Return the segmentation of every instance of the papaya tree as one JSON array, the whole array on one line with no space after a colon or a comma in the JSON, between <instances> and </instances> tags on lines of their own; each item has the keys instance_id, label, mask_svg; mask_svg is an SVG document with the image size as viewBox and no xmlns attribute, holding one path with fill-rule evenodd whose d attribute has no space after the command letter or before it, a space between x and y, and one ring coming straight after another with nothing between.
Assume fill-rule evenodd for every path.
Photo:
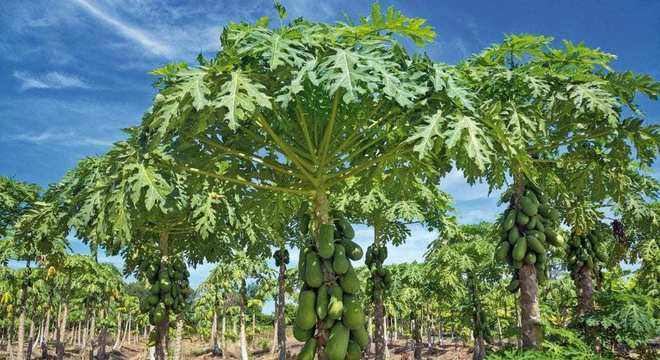
<instances>
[{"instance_id":1,"label":"papaya tree","mask_svg":"<svg viewBox=\"0 0 660 360\"><path fill-rule=\"evenodd\" d=\"M581 187L590 186L604 190L599 192L602 197L632 177L619 175L636 161L638 173L651 165L658 151L658 134L655 126L643 124L643 115L635 103L638 94L643 94L655 100L660 85L649 76L613 70L609 65L616 56L564 40L562 48L552 46L553 39L545 36L511 35L500 44L489 47L456 67L470 74L468 83L462 83L469 93L474 94L481 116L476 119L476 123L486 128L491 138L492 151L498 154L497 160L486 163L484 179L493 187L499 187L509 179L513 180L510 189L510 209L523 210L521 202L526 191L535 186L538 193L551 193L549 206L557 210L567 208L574 195L582 193ZM518 270L521 291L520 304L522 315L523 344L525 348L541 348L542 332L538 302L537 270L530 264L522 264ZM572 171L572 177L562 177L554 170L558 166ZM428 123L428 129L440 126L445 117L441 116ZM441 139L441 135L434 133L431 139ZM527 210L534 209L527 204Z\"/></svg>"},{"instance_id":2,"label":"papaya tree","mask_svg":"<svg viewBox=\"0 0 660 360\"><path fill-rule=\"evenodd\" d=\"M496 232L493 226L487 222L474 225L462 225L457 232L448 237L441 235L438 239L431 243L430 248L426 255L426 262L430 275L440 283L445 282L449 283L457 294L464 294L468 301L468 306L464 308L468 311L467 318L469 318L474 341L473 359L483 360L486 355L486 342L492 343L492 322L488 319L486 314L483 294L487 292L487 284L496 282L501 275L502 271L493 260L491 256L495 249L495 245L491 239L492 234Z\"/></svg>"},{"instance_id":3,"label":"papaya tree","mask_svg":"<svg viewBox=\"0 0 660 360\"><path fill-rule=\"evenodd\" d=\"M313 23L299 18L272 29L266 16L253 24L232 22L221 34L221 50L214 59L201 61L200 67L168 66L155 72L162 76L161 90L142 122L142 135L155 143L173 143L169 152L176 159L179 170L247 187L257 196L261 193L282 192L303 197L312 204L307 211L310 215L314 241L309 243L313 266L318 262L322 271L320 284L315 275L310 288L334 288L339 277L332 268L334 239L323 234L324 250L320 249L321 232L330 234L335 206L327 200L352 177L363 178L381 174L388 163L409 159L414 164L421 153L434 153L424 159L428 166L440 169L450 166L445 145L462 158L457 164L472 175L484 170L491 154L486 139L489 135L475 123L476 109L462 86L462 73L450 66L435 63L426 56L411 55L396 39L404 37L421 46L433 40L436 35L423 19L409 18L390 7L384 14L376 4L369 18L364 18L355 24L339 23L335 24ZM344 357L348 347L345 337L350 331L337 322L335 330L323 328L322 323L311 316L303 325L315 327L314 336L304 351L333 359ZM339 343L326 352L330 334L333 330L341 334ZM437 134L445 136L451 141L428 141ZM443 125L428 127L429 122L443 120ZM305 296L317 295L315 290Z\"/></svg>"}]
</instances>

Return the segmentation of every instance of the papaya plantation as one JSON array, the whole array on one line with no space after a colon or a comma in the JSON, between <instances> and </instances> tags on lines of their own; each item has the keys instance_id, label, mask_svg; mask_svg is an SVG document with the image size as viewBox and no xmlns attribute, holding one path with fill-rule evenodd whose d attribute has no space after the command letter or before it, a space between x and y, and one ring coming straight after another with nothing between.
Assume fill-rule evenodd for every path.
<instances>
[{"instance_id":1,"label":"papaya plantation","mask_svg":"<svg viewBox=\"0 0 660 360\"><path fill-rule=\"evenodd\" d=\"M376 3L363 18L345 14L343 21L317 21L315 16L295 17L302 8L291 1L290 12L277 1L271 11L260 7L224 23L212 50L200 53L194 62L179 61L177 52L85 0L75 6L171 60L151 71L153 90L140 118L121 128L121 139L81 159L54 181L36 184L0 174L0 359L208 359L212 358L329 360L386 359L654 359L659 357L660 317L659 183L656 163L660 142L656 114L660 83L650 76L623 69L616 55L581 43L525 33L503 35L498 42L448 64L437 60L437 48L446 49L441 25ZM21 89L93 88L83 82L52 85L56 72Z\"/></svg>"}]
</instances>

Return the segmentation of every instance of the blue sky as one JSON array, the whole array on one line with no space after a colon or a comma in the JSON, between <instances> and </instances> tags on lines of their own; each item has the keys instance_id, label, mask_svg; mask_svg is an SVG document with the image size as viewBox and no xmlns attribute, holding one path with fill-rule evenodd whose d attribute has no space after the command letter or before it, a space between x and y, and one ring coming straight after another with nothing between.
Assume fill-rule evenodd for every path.
<instances>
[{"instance_id":1,"label":"blue sky","mask_svg":"<svg viewBox=\"0 0 660 360\"><path fill-rule=\"evenodd\" d=\"M43 185L56 181L78 161L86 156L104 153L113 142L122 139L121 128L136 124L154 96L149 70L171 61L192 61L199 51L211 56L217 50L220 30L230 21L253 20L264 15L275 17L270 0L257 1L79 0L2 0L0 12L0 174ZM454 63L502 39L505 33L528 33L548 35L600 48L618 55L614 68L651 74L660 79L660 1L643 0L597 1L492 1L479 1L383 1L383 5L392 4L409 16L427 18L438 34L437 41L425 49L435 60ZM487 186L467 186L460 173L452 172L440 185L454 197L459 216L464 223L493 219L498 210L495 204L498 195L488 196ZM345 14L368 15L371 1L338 1L297 0L283 2L292 18L303 16L309 19L327 21L341 20ZM390 262L410 261L420 258L435 235L415 226L412 235L405 245L391 252ZM645 112L655 123L660 116L660 104L644 102ZM370 240L371 230L360 226L357 232L359 242L366 245ZM192 282L197 285L211 265L205 265L192 272ZM76 251L84 251L84 245L74 240L73 246ZM101 257L106 260L120 264L120 259Z\"/></svg>"}]
</instances>

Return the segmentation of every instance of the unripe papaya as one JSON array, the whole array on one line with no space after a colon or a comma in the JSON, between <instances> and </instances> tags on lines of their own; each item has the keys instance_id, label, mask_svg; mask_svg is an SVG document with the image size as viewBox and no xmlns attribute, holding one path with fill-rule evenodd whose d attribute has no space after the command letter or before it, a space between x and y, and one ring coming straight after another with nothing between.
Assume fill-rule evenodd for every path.
<instances>
[{"instance_id":1,"label":"unripe papaya","mask_svg":"<svg viewBox=\"0 0 660 360\"><path fill-rule=\"evenodd\" d=\"M528 252L525 257L524 262L527 264L535 264L537 260L536 255L532 252Z\"/></svg>"},{"instance_id":2,"label":"unripe papaya","mask_svg":"<svg viewBox=\"0 0 660 360\"><path fill-rule=\"evenodd\" d=\"M319 255L325 259L329 259L334 253L334 226L330 224L320 224L319 229L318 245Z\"/></svg>"},{"instance_id":3,"label":"unripe papaya","mask_svg":"<svg viewBox=\"0 0 660 360\"><path fill-rule=\"evenodd\" d=\"M384 245L383 245L379 248L378 253L379 262L382 263L385 261L388 255L388 251L386 246Z\"/></svg>"},{"instance_id":4,"label":"unripe papaya","mask_svg":"<svg viewBox=\"0 0 660 360\"><path fill-rule=\"evenodd\" d=\"M560 218L560 214L558 210L554 208L550 210L550 217L553 221L558 222L559 222Z\"/></svg>"},{"instance_id":5,"label":"unripe papaya","mask_svg":"<svg viewBox=\"0 0 660 360\"><path fill-rule=\"evenodd\" d=\"M563 246L563 243L556 233L551 229L546 229L545 232L546 240L551 244L554 246L559 247Z\"/></svg>"},{"instance_id":6,"label":"unripe papaya","mask_svg":"<svg viewBox=\"0 0 660 360\"><path fill-rule=\"evenodd\" d=\"M293 329L293 337L299 341L304 342L311 338L313 336L314 332L314 328L308 329L309 330L302 329L294 324Z\"/></svg>"},{"instance_id":7,"label":"unripe papaya","mask_svg":"<svg viewBox=\"0 0 660 360\"><path fill-rule=\"evenodd\" d=\"M361 304L354 298L349 300L346 296L344 299L344 308L342 316L342 321L345 326L351 330L358 329L359 327L364 325L365 318Z\"/></svg>"},{"instance_id":8,"label":"unripe papaya","mask_svg":"<svg viewBox=\"0 0 660 360\"><path fill-rule=\"evenodd\" d=\"M544 233L545 229L545 227L542 221L537 221L535 225L535 229L541 232L542 233Z\"/></svg>"},{"instance_id":9,"label":"unripe papaya","mask_svg":"<svg viewBox=\"0 0 660 360\"><path fill-rule=\"evenodd\" d=\"M344 246L340 244L336 244L333 259L333 268L334 272L340 275L345 274L348 270L350 266L350 263L345 254L345 250Z\"/></svg>"},{"instance_id":10,"label":"unripe papaya","mask_svg":"<svg viewBox=\"0 0 660 360\"><path fill-rule=\"evenodd\" d=\"M316 297L316 304L315 308L318 319L323 320L327 316L328 306L328 290L325 284L318 289Z\"/></svg>"},{"instance_id":11,"label":"unripe papaya","mask_svg":"<svg viewBox=\"0 0 660 360\"><path fill-rule=\"evenodd\" d=\"M351 225L346 219L342 218L340 219L339 219L338 223L342 230L344 240L352 240L354 237L354 230Z\"/></svg>"},{"instance_id":12,"label":"unripe papaya","mask_svg":"<svg viewBox=\"0 0 660 360\"><path fill-rule=\"evenodd\" d=\"M527 250L527 241L526 237L521 237L516 243L514 246L512 254L514 261L521 261L523 260Z\"/></svg>"},{"instance_id":13,"label":"unripe papaya","mask_svg":"<svg viewBox=\"0 0 660 360\"><path fill-rule=\"evenodd\" d=\"M305 344L298 355L297 360L314 360L318 343L317 339L313 337L310 337L305 343Z\"/></svg>"},{"instance_id":14,"label":"unripe papaya","mask_svg":"<svg viewBox=\"0 0 660 360\"><path fill-rule=\"evenodd\" d=\"M369 335L364 325L363 325L357 329L350 331L350 335L351 339L357 343L363 351L367 346L369 342Z\"/></svg>"},{"instance_id":15,"label":"unripe papaya","mask_svg":"<svg viewBox=\"0 0 660 360\"><path fill-rule=\"evenodd\" d=\"M514 227L509 230L508 235L508 240L510 244L515 245L519 239L520 237L520 233L517 227L514 226Z\"/></svg>"},{"instance_id":16,"label":"unripe papaya","mask_svg":"<svg viewBox=\"0 0 660 360\"><path fill-rule=\"evenodd\" d=\"M519 225L526 225L529 223L530 219L529 215L528 217L524 212L518 212L516 219L516 223Z\"/></svg>"},{"instance_id":17,"label":"unripe papaya","mask_svg":"<svg viewBox=\"0 0 660 360\"><path fill-rule=\"evenodd\" d=\"M354 341L353 340L349 340L348 348L346 358L346 360L360 360L361 358L361 354L362 350L358 344Z\"/></svg>"},{"instance_id":18,"label":"unripe papaya","mask_svg":"<svg viewBox=\"0 0 660 360\"><path fill-rule=\"evenodd\" d=\"M331 329L334 324L336 320L337 319L331 318L328 315L323 322L323 328L329 330Z\"/></svg>"},{"instance_id":19,"label":"unripe papaya","mask_svg":"<svg viewBox=\"0 0 660 360\"><path fill-rule=\"evenodd\" d=\"M540 254L545 252L545 249L543 245L539 239L537 235L531 235L526 237L528 247L535 252L535 253Z\"/></svg>"},{"instance_id":20,"label":"unripe papaya","mask_svg":"<svg viewBox=\"0 0 660 360\"><path fill-rule=\"evenodd\" d=\"M295 320L295 325L301 329L306 330L312 329L315 325L317 319L315 309L314 310L315 305L316 295L313 290L306 290L301 292L299 299L299 304Z\"/></svg>"},{"instance_id":21,"label":"unripe papaya","mask_svg":"<svg viewBox=\"0 0 660 360\"><path fill-rule=\"evenodd\" d=\"M497 261L504 262L506 259L510 249L511 245L506 241L502 242L500 242L495 252L495 258Z\"/></svg>"},{"instance_id":22,"label":"unripe papaya","mask_svg":"<svg viewBox=\"0 0 660 360\"><path fill-rule=\"evenodd\" d=\"M517 291L519 287L519 280L515 279L512 279L512 280L506 289L510 292L513 293Z\"/></svg>"},{"instance_id":23,"label":"unripe papaya","mask_svg":"<svg viewBox=\"0 0 660 360\"><path fill-rule=\"evenodd\" d=\"M357 294L360 290L360 284L359 280L355 271L351 266L345 274L341 276L339 282L344 292L352 294Z\"/></svg>"},{"instance_id":24,"label":"unripe papaya","mask_svg":"<svg viewBox=\"0 0 660 360\"><path fill-rule=\"evenodd\" d=\"M540 203L534 191L528 190L525 192L525 196L527 196L537 207L541 204Z\"/></svg>"},{"instance_id":25,"label":"unripe papaya","mask_svg":"<svg viewBox=\"0 0 660 360\"><path fill-rule=\"evenodd\" d=\"M341 242L345 249L346 255L351 259L355 261L359 260L361 259L363 255L363 251L361 247L356 243L354 241L348 240Z\"/></svg>"},{"instance_id":26,"label":"unripe papaya","mask_svg":"<svg viewBox=\"0 0 660 360\"><path fill-rule=\"evenodd\" d=\"M319 258L315 252L310 250L307 253L305 260L305 281L309 287L317 288L321 286L323 279L321 267L321 263Z\"/></svg>"},{"instance_id":27,"label":"unripe papaya","mask_svg":"<svg viewBox=\"0 0 660 360\"><path fill-rule=\"evenodd\" d=\"M537 221L539 221L538 215L533 217L532 218L531 216L529 221L526 225L527 230L528 229L532 229L535 228Z\"/></svg>"},{"instance_id":28,"label":"unripe papaya","mask_svg":"<svg viewBox=\"0 0 660 360\"><path fill-rule=\"evenodd\" d=\"M309 231L309 225L311 221L311 217L310 214L306 213L300 218L300 223L299 223L301 234L306 235Z\"/></svg>"},{"instance_id":29,"label":"unripe papaya","mask_svg":"<svg viewBox=\"0 0 660 360\"><path fill-rule=\"evenodd\" d=\"M527 196L523 196L520 203L522 208L522 211L528 216L533 216L537 215L538 211L538 205L532 200L528 197Z\"/></svg>"},{"instance_id":30,"label":"unripe papaya","mask_svg":"<svg viewBox=\"0 0 660 360\"><path fill-rule=\"evenodd\" d=\"M343 312L343 289L339 286L334 286L330 291L330 298L328 308L328 318L335 319L340 318Z\"/></svg>"},{"instance_id":31,"label":"unripe papaya","mask_svg":"<svg viewBox=\"0 0 660 360\"><path fill-rule=\"evenodd\" d=\"M309 251L308 248L301 248L299 253L298 264L298 270L300 279L303 280L305 279L305 276L304 276L306 264L305 263L307 252Z\"/></svg>"},{"instance_id":32,"label":"unripe papaya","mask_svg":"<svg viewBox=\"0 0 660 360\"><path fill-rule=\"evenodd\" d=\"M329 360L344 360L348 349L349 335L349 329L344 326L341 322L337 322L332 328L327 342L325 351L327 356Z\"/></svg>"},{"instance_id":33,"label":"unripe papaya","mask_svg":"<svg viewBox=\"0 0 660 360\"><path fill-rule=\"evenodd\" d=\"M596 247L594 252L596 256L599 260L603 262L607 262L609 260L608 258L607 251L605 247L602 243L599 243Z\"/></svg>"},{"instance_id":34,"label":"unripe papaya","mask_svg":"<svg viewBox=\"0 0 660 360\"><path fill-rule=\"evenodd\" d=\"M517 215L517 210L515 209L510 209L507 213L503 220L502 225L502 229L505 231L509 231L514 226Z\"/></svg>"}]
</instances>

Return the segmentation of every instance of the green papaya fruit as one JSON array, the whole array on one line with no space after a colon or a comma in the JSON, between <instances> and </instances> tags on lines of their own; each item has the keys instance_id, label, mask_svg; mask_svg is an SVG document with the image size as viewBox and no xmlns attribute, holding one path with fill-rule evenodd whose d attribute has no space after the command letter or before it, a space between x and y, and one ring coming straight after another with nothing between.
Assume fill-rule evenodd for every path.
<instances>
[{"instance_id":1,"label":"green papaya fruit","mask_svg":"<svg viewBox=\"0 0 660 360\"><path fill-rule=\"evenodd\" d=\"M152 307L157 305L159 301L159 297L155 295L151 295L147 297L147 303Z\"/></svg>"},{"instance_id":2,"label":"green papaya fruit","mask_svg":"<svg viewBox=\"0 0 660 360\"><path fill-rule=\"evenodd\" d=\"M305 275L305 268L306 266L305 261L308 250L309 252L308 248L301 248L299 254L298 262L298 266L299 278L302 280L306 279L305 278L304 273Z\"/></svg>"},{"instance_id":3,"label":"green papaya fruit","mask_svg":"<svg viewBox=\"0 0 660 360\"><path fill-rule=\"evenodd\" d=\"M329 330L330 330L336 321L337 320L328 316L325 319L323 322L323 328Z\"/></svg>"},{"instance_id":4,"label":"green papaya fruit","mask_svg":"<svg viewBox=\"0 0 660 360\"><path fill-rule=\"evenodd\" d=\"M513 260L512 262L512 266L516 269L520 269L522 267L523 263L521 260Z\"/></svg>"},{"instance_id":5,"label":"green papaya fruit","mask_svg":"<svg viewBox=\"0 0 660 360\"><path fill-rule=\"evenodd\" d=\"M342 316L342 322L347 328L352 330L364 325L365 319L364 313L361 304L354 298L349 300L346 296L344 299L344 308Z\"/></svg>"},{"instance_id":6,"label":"green papaya fruit","mask_svg":"<svg viewBox=\"0 0 660 360\"><path fill-rule=\"evenodd\" d=\"M374 261L373 246L369 246L367 249L365 256L365 264L369 267L371 267Z\"/></svg>"},{"instance_id":7,"label":"green papaya fruit","mask_svg":"<svg viewBox=\"0 0 660 360\"><path fill-rule=\"evenodd\" d=\"M588 256L585 262L585 264L589 270L594 269L594 262L592 257L590 256Z\"/></svg>"},{"instance_id":8,"label":"green papaya fruit","mask_svg":"<svg viewBox=\"0 0 660 360\"><path fill-rule=\"evenodd\" d=\"M351 294L357 294L360 290L360 283L356 273L352 266L351 266L345 274L341 276L339 282L344 292Z\"/></svg>"},{"instance_id":9,"label":"green papaya fruit","mask_svg":"<svg viewBox=\"0 0 660 360\"><path fill-rule=\"evenodd\" d=\"M516 223L519 225L526 225L529 223L530 219L529 215L528 217L524 212L518 212L516 219Z\"/></svg>"},{"instance_id":10,"label":"green papaya fruit","mask_svg":"<svg viewBox=\"0 0 660 360\"><path fill-rule=\"evenodd\" d=\"M500 242L500 243L496 249L495 254L495 259L500 262L504 262L505 261L510 250L511 246L508 241L503 241L505 242Z\"/></svg>"},{"instance_id":11,"label":"green papaya fruit","mask_svg":"<svg viewBox=\"0 0 660 360\"><path fill-rule=\"evenodd\" d=\"M510 230L515 225L515 221L517 216L517 210L513 209L510 209L507 213L502 223L502 228L505 232Z\"/></svg>"},{"instance_id":12,"label":"green papaya fruit","mask_svg":"<svg viewBox=\"0 0 660 360\"><path fill-rule=\"evenodd\" d=\"M302 329L294 324L293 329L293 335L295 339L299 341L304 342L311 338L314 334L314 328L308 329L307 330L303 329Z\"/></svg>"},{"instance_id":13,"label":"green papaya fruit","mask_svg":"<svg viewBox=\"0 0 660 360\"><path fill-rule=\"evenodd\" d=\"M318 319L323 320L327 316L328 306L329 299L328 290L325 284L318 289L316 297L316 304L315 308Z\"/></svg>"},{"instance_id":14,"label":"green papaya fruit","mask_svg":"<svg viewBox=\"0 0 660 360\"><path fill-rule=\"evenodd\" d=\"M551 219L555 222L559 222L560 218L560 212L556 209L554 208L550 210L550 219Z\"/></svg>"},{"instance_id":15,"label":"green papaya fruit","mask_svg":"<svg viewBox=\"0 0 660 360\"><path fill-rule=\"evenodd\" d=\"M526 237L521 237L515 244L512 252L512 256L515 262L516 261L521 261L523 260L527 250L527 241Z\"/></svg>"},{"instance_id":16,"label":"green papaya fruit","mask_svg":"<svg viewBox=\"0 0 660 360\"><path fill-rule=\"evenodd\" d=\"M369 342L369 335L364 325L355 330L350 331L350 335L351 339L357 343L363 351L367 346Z\"/></svg>"},{"instance_id":17,"label":"green papaya fruit","mask_svg":"<svg viewBox=\"0 0 660 360\"><path fill-rule=\"evenodd\" d=\"M348 349L348 345L350 332L341 322L337 322L332 328L327 342L325 351L327 356L329 360L344 360Z\"/></svg>"},{"instance_id":18,"label":"green papaya fruit","mask_svg":"<svg viewBox=\"0 0 660 360\"><path fill-rule=\"evenodd\" d=\"M512 279L512 280L506 289L510 292L513 293L517 291L519 287L519 280L515 279Z\"/></svg>"},{"instance_id":19,"label":"green papaya fruit","mask_svg":"<svg viewBox=\"0 0 660 360\"><path fill-rule=\"evenodd\" d=\"M350 263L346 256L344 246L340 244L336 244L333 259L333 268L334 272L340 275L345 274L348 270L350 266Z\"/></svg>"},{"instance_id":20,"label":"green papaya fruit","mask_svg":"<svg viewBox=\"0 0 660 360\"><path fill-rule=\"evenodd\" d=\"M316 288L320 287L323 281L323 277L321 267L321 262L317 254L313 251L308 251L305 260L305 270L304 275L306 284L311 287Z\"/></svg>"},{"instance_id":21,"label":"green papaya fruit","mask_svg":"<svg viewBox=\"0 0 660 360\"><path fill-rule=\"evenodd\" d=\"M334 226L331 224L320 224L319 229L318 246L319 256L325 259L329 259L334 253Z\"/></svg>"},{"instance_id":22,"label":"green papaya fruit","mask_svg":"<svg viewBox=\"0 0 660 360\"><path fill-rule=\"evenodd\" d=\"M346 219L342 218L340 219L339 219L338 223L342 230L344 240L351 240L353 239L355 234L352 225Z\"/></svg>"},{"instance_id":23,"label":"green papaya fruit","mask_svg":"<svg viewBox=\"0 0 660 360\"><path fill-rule=\"evenodd\" d=\"M535 217L530 217L530 219L526 226L527 229L531 229L535 228L538 220L539 219L538 216L533 216Z\"/></svg>"},{"instance_id":24,"label":"green papaya fruit","mask_svg":"<svg viewBox=\"0 0 660 360\"><path fill-rule=\"evenodd\" d=\"M297 357L297 360L314 360L316 355L316 351L318 343L317 339L313 337L310 337L305 343L305 344L301 350Z\"/></svg>"},{"instance_id":25,"label":"green papaya fruit","mask_svg":"<svg viewBox=\"0 0 660 360\"><path fill-rule=\"evenodd\" d=\"M540 215L546 218L550 217L550 213L549 209L547 205L540 205L538 210L539 214Z\"/></svg>"},{"instance_id":26,"label":"green papaya fruit","mask_svg":"<svg viewBox=\"0 0 660 360\"><path fill-rule=\"evenodd\" d=\"M382 263L385 261L388 255L388 250L386 246L384 245L383 245L379 248L378 253L379 262Z\"/></svg>"},{"instance_id":27,"label":"green papaya fruit","mask_svg":"<svg viewBox=\"0 0 660 360\"><path fill-rule=\"evenodd\" d=\"M343 312L343 289L339 286L335 286L330 289L330 298L328 306L328 317L332 319L336 319L340 318Z\"/></svg>"},{"instance_id":28,"label":"green papaya fruit","mask_svg":"<svg viewBox=\"0 0 660 360\"><path fill-rule=\"evenodd\" d=\"M508 235L508 240L510 244L515 245L519 239L520 237L520 233L517 227L514 226L514 227L509 230Z\"/></svg>"},{"instance_id":29,"label":"green papaya fruit","mask_svg":"<svg viewBox=\"0 0 660 360\"><path fill-rule=\"evenodd\" d=\"M362 351L361 347L354 341L353 340L349 340L348 348L346 356L346 360L360 360Z\"/></svg>"},{"instance_id":30,"label":"green papaya fruit","mask_svg":"<svg viewBox=\"0 0 660 360\"><path fill-rule=\"evenodd\" d=\"M532 200L528 197L527 196L523 196L520 203L522 208L522 211L528 216L533 216L537 215L538 211L538 205Z\"/></svg>"},{"instance_id":31,"label":"green papaya fruit","mask_svg":"<svg viewBox=\"0 0 660 360\"><path fill-rule=\"evenodd\" d=\"M300 218L300 222L299 224L301 233L304 235L307 235L309 231L309 225L311 221L311 217L310 214L306 213Z\"/></svg>"},{"instance_id":32,"label":"green papaya fruit","mask_svg":"<svg viewBox=\"0 0 660 360\"><path fill-rule=\"evenodd\" d=\"M536 204L537 207L538 205L539 207L540 203L534 191L528 190L525 192L525 196L526 196L531 200L532 200L534 204Z\"/></svg>"},{"instance_id":33,"label":"green papaya fruit","mask_svg":"<svg viewBox=\"0 0 660 360\"><path fill-rule=\"evenodd\" d=\"M315 325L317 320L315 309L316 295L313 290L305 290L300 293L298 308L295 319L295 325L301 329L306 330L312 329Z\"/></svg>"},{"instance_id":34,"label":"green papaya fruit","mask_svg":"<svg viewBox=\"0 0 660 360\"><path fill-rule=\"evenodd\" d=\"M573 255L568 258L568 264L571 265L575 265L575 264L577 261L577 257L574 255Z\"/></svg>"},{"instance_id":35,"label":"green papaya fruit","mask_svg":"<svg viewBox=\"0 0 660 360\"><path fill-rule=\"evenodd\" d=\"M535 225L535 229L540 232L543 233L545 232L545 227L543 223L544 222L538 221Z\"/></svg>"},{"instance_id":36,"label":"green papaya fruit","mask_svg":"<svg viewBox=\"0 0 660 360\"><path fill-rule=\"evenodd\" d=\"M525 257L524 262L524 263L529 264L535 264L537 260L536 255L532 252L528 252Z\"/></svg>"},{"instance_id":37,"label":"green papaya fruit","mask_svg":"<svg viewBox=\"0 0 660 360\"><path fill-rule=\"evenodd\" d=\"M558 247L562 247L563 243L558 236L556 232L551 229L546 229L545 232L545 236L547 241L552 245Z\"/></svg>"},{"instance_id":38,"label":"green papaya fruit","mask_svg":"<svg viewBox=\"0 0 660 360\"><path fill-rule=\"evenodd\" d=\"M346 255L352 260L356 261L361 259L363 254L363 250L362 249L358 244L353 241L349 240L344 240L342 243L345 249Z\"/></svg>"},{"instance_id":39,"label":"green papaya fruit","mask_svg":"<svg viewBox=\"0 0 660 360\"><path fill-rule=\"evenodd\" d=\"M538 235L531 235L526 237L528 247L532 249L536 254L540 254L545 252L545 249L542 243L539 239Z\"/></svg>"},{"instance_id":40,"label":"green papaya fruit","mask_svg":"<svg viewBox=\"0 0 660 360\"><path fill-rule=\"evenodd\" d=\"M596 247L594 252L597 258L601 261L606 263L609 259L607 253L606 247L601 243L596 246Z\"/></svg>"}]
</instances>

